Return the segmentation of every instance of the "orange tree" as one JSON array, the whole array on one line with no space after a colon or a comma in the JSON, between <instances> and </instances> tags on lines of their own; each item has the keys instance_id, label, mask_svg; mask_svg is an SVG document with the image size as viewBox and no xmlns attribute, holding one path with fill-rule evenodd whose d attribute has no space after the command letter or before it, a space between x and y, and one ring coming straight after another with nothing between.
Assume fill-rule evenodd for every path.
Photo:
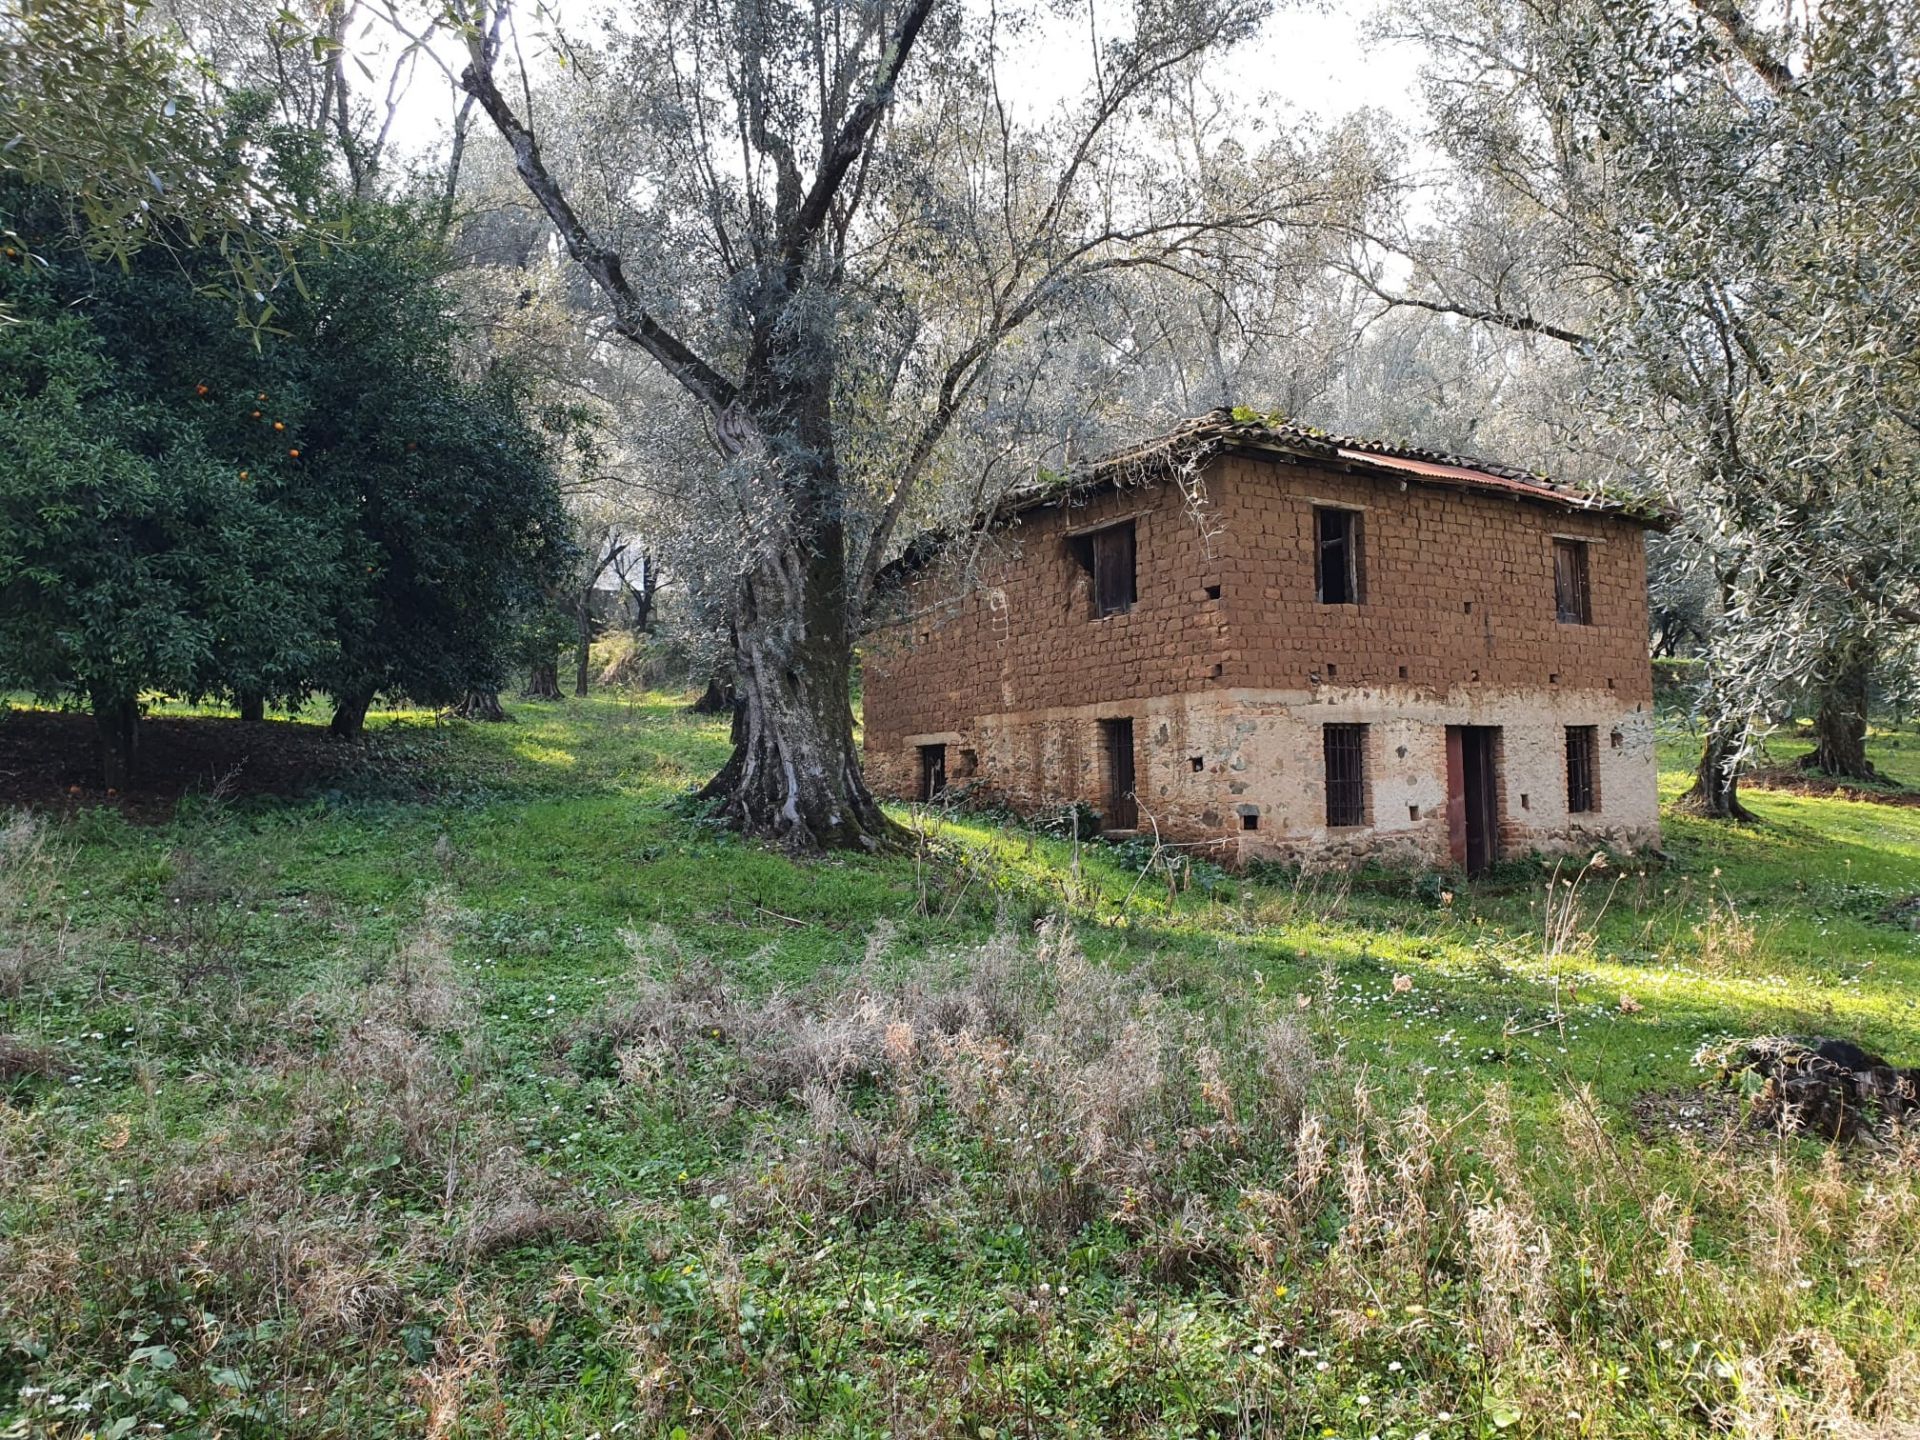
<instances>
[{"instance_id":1,"label":"orange tree","mask_svg":"<svg viewBox=\"0 0 1920 1440\"><path fill-rule=\"evenodd\" d=\"M327 690L336 699L337 729L355 732L374 693L390 689L437 702L498 681L520 623L565 555L565 523L544 434L505 375L464 376L429 256L407 241L405 224L381 214L307 262L305 288L288 287L269 334L244 332L193 262L222 263L189 247L143 248L123 268L96 266L66 224L62 197L15 186L0 188L0 225L8 234L0 285L0 456L0 686L92 705L108 785L123 785L134 771L141 694L220 695L259 705Z\"/></svg>"}]
</instances>

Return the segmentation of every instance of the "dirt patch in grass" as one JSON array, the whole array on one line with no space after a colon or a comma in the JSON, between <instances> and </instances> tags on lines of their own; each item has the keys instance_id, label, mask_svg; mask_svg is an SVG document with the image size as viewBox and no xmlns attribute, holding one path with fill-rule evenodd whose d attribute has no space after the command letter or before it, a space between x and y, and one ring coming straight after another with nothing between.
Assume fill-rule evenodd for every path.
<instances>
[{"instance_id":1,"label":"dirt patch in grass","mask_svg":"<svg viewBox=\"0 0 1920 1440\"><path fill-rule=\"evenodd\" d=\"M298 796L333 788L417 788L417 763L383 734L346 742L333 738L323 726L281 720L253 723L223 717L151 718L141 722L138 779L123 792L109 792L101 781L90 715L46 710L0 708L0 808L114 804L134 818L166 819L183 795L215 791L232 796Z\"/></svg>"},{"instance_id":2,"label":"dirt patch in grass","mask_svg":"<svg viewBox=\"0 0 1920 1440\"><path fill-rule=\"evenodd\" d=\"M1831 798L1920 809L1920 791L1893 787L1883 788L1838 780L1790 766L1771 766L1752 771L1740 777L1742 785L1761 790Z\"/></svg>"},{"instance_id":3,"label":"dirt patch in grass","mask_svg":"<svg viewBox=\"0 0 1920 1440\"><path fill-rule=\"evenodd\" d=\"M1725 1146L1737 1149L1767 1148L1774 1140L1770 1133L1749 1123L1750 1106L1744 1096L1729 1088L1682 1087L1645 1092L1633 1100L1630 1108L1636 1132L1648 1144L1686 1137L1709 1149Z\"/></svg>"}]
</instances>

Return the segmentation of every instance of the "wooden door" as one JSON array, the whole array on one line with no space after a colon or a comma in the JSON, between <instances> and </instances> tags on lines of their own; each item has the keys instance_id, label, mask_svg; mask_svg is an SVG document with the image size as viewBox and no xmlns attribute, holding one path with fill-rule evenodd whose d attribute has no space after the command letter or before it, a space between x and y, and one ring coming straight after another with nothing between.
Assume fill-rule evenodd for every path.
<instances>
[{"instance_id":1,"label":"wooden door","mask_svg":"<svg viewBox=\"0 0 1920 1440\"><path fill-rule=\"evenodd\" d=\"M1453 860L1472 874L1482 873L1499 859L1497 768L1497 727L1458 726L1447 729L1449 841Z\"/></svg>"},{"instance_id":2,"label":"wooden door","mask_svg":"<svg viewBox=\"0 0 1920 1440\"><path fill-rule=\"evenodd\" d=\"M1125 718L1100 721L1106 770L1106 794L1103 819L1107 829L1130 830L1138 827L1138 810L1135 793L1134 742L1132 719Z\"/></svg>"}]
</instances>

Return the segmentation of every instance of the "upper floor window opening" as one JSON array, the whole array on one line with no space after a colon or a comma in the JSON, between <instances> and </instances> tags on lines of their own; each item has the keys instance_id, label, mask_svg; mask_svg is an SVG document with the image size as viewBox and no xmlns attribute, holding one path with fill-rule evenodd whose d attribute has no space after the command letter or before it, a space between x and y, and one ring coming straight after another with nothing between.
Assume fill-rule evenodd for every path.
<instances>
[{"instance_id":1,"label":"upper floor window opening","mask_svg":"<svg viewBox=\"0 0 1920 1440\"><path fill-rule=\"evenodd\" d=\"M1556 615L1559 622L1584 625L1591 623L1591 595L1588 542L1576 539L1554 538L1553 552Z\"/></svg>"},{"instance_id":2,"label":"upper floor window opening","mask_svg":"<svg viewBox=\"0 0 1920 1440\"><path fill-rule=\"evenodd\" d=\"M1072 547L1081 564L1090 572L1092 583L1093 618L1101 618L1130 611L1137 600L1136 565L1136 529L1134 521L1130 520L1071 538Z\"/></svg>"},{"instance_id":3,"label":"upper floor window opening","mask_svg":"<svg viewBox=\"0 0 1920 1440\"><path fill-rule=\"evenodd\" d=\"M1314 510L1316 581L1316 597L1319 603L1332 605L1359 604L1362 598L1362 511L1326 506L1316 506Z\"/></svg>"}]
</instances>

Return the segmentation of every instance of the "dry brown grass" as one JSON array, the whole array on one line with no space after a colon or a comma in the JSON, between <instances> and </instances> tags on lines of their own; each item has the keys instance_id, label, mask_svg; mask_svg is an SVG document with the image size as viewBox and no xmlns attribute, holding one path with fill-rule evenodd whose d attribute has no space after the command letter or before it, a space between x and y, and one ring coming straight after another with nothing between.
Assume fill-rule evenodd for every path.
<instances>
[{"instance_id":1,"label":"dry brown grass","mask_svg":"<svg viewBox=\"0 0 1920 1440\"><path fill-rule=\"evenodd\" d=\"M458 914L436 899L390 955L374 963L364 987L281 1000L280 1041L226 1066L200 1128L171 1134L157 1108L121 1117L103 1133L49 1134L0 1104L0 1202L34 1223L0 1238L0 1328L83 1371L83 1355L124 1355L150 1338L154 1316L181 1305L198 1318L188 1333L166 1336L184 1370L237 1364L272 1377L280 1397L325 1393L330 1376L356 1368L355 1354L390 1346L402 1325L426 1319L438 1328L443 1352L423 1381L430 1431L447 1434L464 1377L483 1372L498 1323L479 1305L438 1296L437 1266L466 1266L528 1241L597 1234L597 1222L567 1204L498 1118L485 1073L464 1050L469 1001L447 958ZM272 1332L234 1352L231 1339L265 1323ZM26 1051L0 1047L0 1063L44 1063ZM49 1412L37 1433L65 1434Z\"/></svg>"},{"instance_id":2,"label":"dry brown grass","mask_svg":"<svg viewBox=\"0 0 1920 1440\"><path fill-rule=\"evenodd\" d=\"M62 964L68 929L55 901L66 859L50 840L45 822L28 810L0 811L0 1000L19 999L39 976Z\"/></svg>"}]
</instances>

